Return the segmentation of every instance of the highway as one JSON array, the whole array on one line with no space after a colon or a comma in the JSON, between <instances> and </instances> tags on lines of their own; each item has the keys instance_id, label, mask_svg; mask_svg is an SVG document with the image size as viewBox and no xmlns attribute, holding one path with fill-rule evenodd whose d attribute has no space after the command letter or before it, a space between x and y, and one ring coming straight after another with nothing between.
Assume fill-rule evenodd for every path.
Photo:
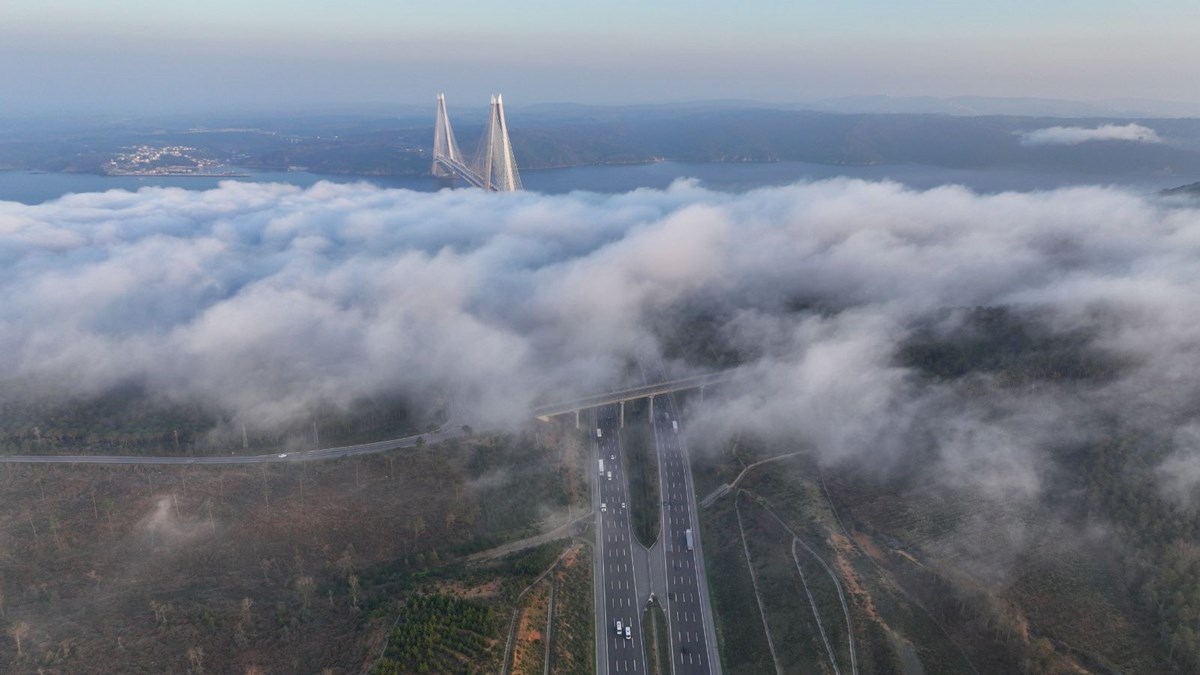
<instances>
[{"instance_id":1,"label":"highway","mask_svg":"<svg viewBox=\"0 0 1200 675\"><path fill-rule=\"evenodd\" d=\"M213 465L301 462L326 460L349 456L378 453L396 449L415 447L421 438L428 443L436 443L465 435L464 431L450 421L437 430L423 434L362 444L280 453L246 456L231 455L225 456L214 455L193 457L177 456L78 455L0 455L0 463L48 464L52 463L77 464Z\"/></svg>"},{"instance_id":2,"label":"highway","mask_svg":"<svg viewBox=\"0 0 1200 675\"><path fill-rule=\"evenodd\" d=\"M675 675L707 675L720 672L720 662L717 652L715 631L703 561L696 505L689 460L681 421L673 398L670 394L654 398L653 426L658 453L660 492L662 499L663 544L661 548L667 588L665 604L670 629L673 671ZM687 541L690 530L692 541L690 549Z\"/></svg>"},{"instance_id":3,"label":"highway","mask_svg":"<svg viewBox=\"0 0 1200 675\"><path fill-rule=\"evenodd\" d=\"M596 591L596 641L598 673L646 673L641 624L642 610L634 566L633 547L637 545L633 537L628 508L627 482L623 470L617 405L609 405L595 409L595 419L590 431L593 453L592 471L594 476L593 503L597 520L597 545L594 551L594 580ZM617 635L616 623L619 619L623 634ZM604 473L600 472L600 462L604 464ZM624 635L627 625L630 638Z\"/></svg>"}]
</instances>

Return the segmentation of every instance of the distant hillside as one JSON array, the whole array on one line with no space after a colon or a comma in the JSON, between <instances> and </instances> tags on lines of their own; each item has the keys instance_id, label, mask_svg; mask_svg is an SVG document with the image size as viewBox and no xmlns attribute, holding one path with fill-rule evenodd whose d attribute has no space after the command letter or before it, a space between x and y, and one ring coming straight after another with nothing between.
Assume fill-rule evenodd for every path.
<instances>
[{"instance_id":1,"label":"distant hillside","mask_svg":"<svg viewBox=\"0 0 1200 675\"><path fill-rule=\"evenodd\" d=\"M951 168L1000 168L1069 171L1098 175L1176 174L1182 176L1200 176L1200 119L1137 120L1165 139L1161 144L1108 141L1049 146L1022 145L1022 133L1057 126L1095 127L1136 121L1095 118L1072 119L1008 116L955 116L932 114L844 114L810 111L712 106L680 108L650 106L631 108L575 108L570 111L530 111L528 118L515 110L508 119L515 151L522 165L531 168L665 159L690 162L795 161L842 165L868 165L912 163ZM470 148L479 128L466 126L460 134L460 144Z\"/></svg>"},{"instance_id":2,"label":"distant hillside","mask_svg":"<svg viewBox=\"0 0 1200 675\"><path fill-rule=\"evenodd\" d=\"M1167 196L1183 196L1200 197L1200 182L1190 184L1164 190L1160 194Z\"/></svg>"},{"instance_id":3,"label":"distant hillside","mask_svg":"<svg viewBox=\"0 0 1200 675\"><path fill-rule=\"evenodd\" d=\"M798 161L830 165L881 165L914 164L955 169L1006 169L1074 172L1101 180L1114 176L1175 175L1183 181L1200 179L1200 119L1125 117L1055 117L877 112L846 113L776 107L739 101L713 101L674 105L602 106L567 104L512 107L507 116L515 154L521 169L661 161L704 162L763 162ZM194 155L249 169L305 168L317 173L356 175L421 175L429 172L434 112L432 104L424 116L418 107L398 108L393 116L341 114L252 115L133 120L61 121L56 128L35 120L0 120L0 169L99 173L106 162L131 146L181 145L197 149ZM1117 140L1034 146L1022 143L1023 134L1051 127L1095 127L1131 123L1151 128L1163 142L1139 143ZM487 111L465 105L451 111L459 146L473 155ZM992 101L954 100L961 110L977 111L997 107ZM1021 110L1020 101L1011 101L1011 110Z\"/></svg>"}]
</instances>

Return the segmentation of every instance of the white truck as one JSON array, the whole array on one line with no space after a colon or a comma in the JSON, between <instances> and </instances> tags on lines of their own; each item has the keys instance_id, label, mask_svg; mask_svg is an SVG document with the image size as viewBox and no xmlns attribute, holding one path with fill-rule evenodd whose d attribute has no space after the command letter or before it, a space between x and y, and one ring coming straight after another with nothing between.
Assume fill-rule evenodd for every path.
<instances>
[{"instance_id":1,"label":"white truck","mask_svg":"<svg viewBox=\"0 0 1200 675\"><path fill-rule=\"evenodd\" d=\"M598 460L599 464L599 470L601 474L604 474L605 470L604 462L603 458Z\"/></svg>"},{"instance_id":2,"label":"white truck","mask_svg":"<svg viewBox=\"0 0 1200 675\"><path fill-rule=\"evenodd\" d=\"M686 547L688 551L693 551L693 543L692 530L689 528L685 530Z\"/></svg>"}]
</instances>

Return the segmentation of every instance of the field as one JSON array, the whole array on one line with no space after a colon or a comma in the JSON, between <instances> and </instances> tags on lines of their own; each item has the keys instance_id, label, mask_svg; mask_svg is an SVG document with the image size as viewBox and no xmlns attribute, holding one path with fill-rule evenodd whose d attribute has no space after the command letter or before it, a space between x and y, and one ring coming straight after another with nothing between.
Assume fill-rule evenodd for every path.
<instances>
[{"instance_id":1,"label":"field","mask_svg":"<svg viewBox=\"0 0 1200 675\"><path fill-rule=\"evenodd\" d=\"M776 661L785 671L816 672L848 672L851 658L849 635L853 635L855 659L859 673L1064 672L1173 672L1153 646L1149 620L1121 590L1117 557L1113 551L1066 549L1052 541L1040 542L1014 562L1012 574L996 584L966 572L974 567L945 545L949 532L959 536L973 506L920 488L898 490L858 474L820 470L803 454L751 470L736 489L701 513L706 559L724 668L729 673L771 672ZM761 456L795 451L791 448L774 448L742 438L738 449L697 463L697 489L715 487ZM849 614L849 633L841 602L844 597ZM985 529L977 535L985 540L992 535Z\"/></svg>"},{"instance_id":2,"label":"field","mask_svg":"<svg viewBox=\"0 0 1200 675\"><path fill-rule=\"evenodd\" d=\"M542 424L516 434L473 437L458 442L319 463L208 467L68 466L0 465L0 611L10 634L20 634L21 649L0 649L0 671L18 673L300 672L357 673L377 662L391 625L413 594L435 595L429 584L451 582L495 587L496 598L512 596L546 567L533 551L513 556L531 562L481 569L462 567L463 556L564 523L569 510L587 503L579 454L571 451L573 431ZM483 636L489 621L470 624ZM414 626L425 621L414 604Z\"/></svg>"},{"instance_id":3,"label":"field","mask_svg":"<svg viewBox=\"0 0 1200 675\"><path fill-rule=\"evenodd\" d=\"M647 400L643 399L625 403L625 427L621 433L622 448L629 485L631 525L638 540L649 549L659 537L661 517L657 463L657 450L654 432L649 419Z\"/></svg>"}]
</instances>

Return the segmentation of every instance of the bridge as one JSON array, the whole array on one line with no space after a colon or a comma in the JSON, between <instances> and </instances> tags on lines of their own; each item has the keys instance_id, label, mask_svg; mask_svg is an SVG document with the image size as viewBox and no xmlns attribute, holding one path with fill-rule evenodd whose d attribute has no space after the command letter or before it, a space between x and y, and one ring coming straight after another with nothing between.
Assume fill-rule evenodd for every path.
<instances>
[{"instance_id":1,"label":"bridge","mask_svg":"<svg viewBox=\"0 0 1200 675\"><path fill-rule=\"evenodd\" d=\"M700 389L702 393L705 387L734 380L742 374L736 368L667 381L637 386L589 396L573 400L544 405L534 409L531 414L543 421L548 421L551 417L571 413L576 414L576 422L578 427L578 415L581 410L612 404L620 404L620 426L623 427L625 402L645 398L650 400L650 410L653 417L653 398L660 395L693 389Z\"/></svg>"},{"instance_id":2,"label":"bridge","mask_svg":"<svg viewBox=\"0 0 1200 675\"><path fill-rule=\"evenodd\" d=\"M489 119L475 157L469 160L463 156L455 139L447 112L444 94L437 94L437 113L435 125L432 172L435 176L460 178L472 186L489 191L503 192L520 190L522 185L510 142L504 113L502 97L498 94L491 97Z\"/></svg>"}]
</instances>

